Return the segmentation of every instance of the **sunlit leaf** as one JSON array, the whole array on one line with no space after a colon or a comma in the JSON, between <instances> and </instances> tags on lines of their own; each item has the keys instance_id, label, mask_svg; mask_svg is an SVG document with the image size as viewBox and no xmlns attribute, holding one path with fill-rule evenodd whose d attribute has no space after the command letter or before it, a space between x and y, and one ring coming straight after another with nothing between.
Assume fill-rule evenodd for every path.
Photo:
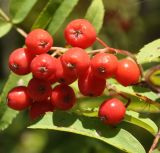
<instances>
[{"instance_id":1,"label":"sunlit leaf","mask_svg":"<svg viewBox=\"0 0 160 153\"><path fill-rule=\"evenodd\" d=\"M0 38L7 34L11 29L12 28L12 24L3 20L0 19Z\"/></svg>"},{"instance_id":2,"label":"sunlit leaf","mask_svg":"<svg viewBox=\"0 0 160 153\"><path fill-rule=\"evenodd\" d=\"M139 153L145 153L145 151L143 147L135 137L130 133L126 131L124 125L114 128L107 126L101 123L99 119L81 116L79 116L65 112L57 112L57 111L52 114L53 113L47 113L43 118L32 125L28 128L37 129L48 129L53 130L64 131L82 135L98 139L115 147L126 152L130 152L130 153L134 152Z\"/></svg>"},{"instance_id":3,"label":"sunlit leaf","mask_svg":"<svg viewBox=\"0 0 160 153\"><path fill-rule=\"evenodd\" d=\"M63 1L59 7L54 14L54 16L52 18L51 22L48 27L48 31L52 34L50 35L54 35L56 32L61 26L65 20L69 15L74 8L78 2L80 0L71 0L73 1L67 0L63 0Z\"/></svg>"},{"instance_id":4,"label":"sunlit leaf","mask_svg":"<svg viewBox=\"0 0 160 153\"><path fill-rule=\"evenodd\" d=\"M158 61L157 60L158 57L160 62L160 39L159 39L157 40L156 40L144 46L137 55L137 57L136 55L138 63L142 64L143 63L149 63L154 61L154 60Z\"/></svg>"},{"instance_id":5,"label":"sunlit leaf","mask_svg":"<svg viewBox=\"0 0 160 153\"><path fill-rule=\"evenodd\" d=\"M158 131L158 127L156 125L151 119L143 117L144 116L140 116L142 115L138 113L133 111L127 111L126 114L124 121L128 122L132 124L134 124L145 129L153 135L156 135Z\"/></svg>"},{"instance_id":6,"label":"sunlit leaf","mask_svg":"<svg viewBox=\"0 0 160 153\"><path fill-rule=\"evenodd\" d=\"M10 3L10 12L11 18L13 23L18 23L22 22L29 13L38 0L11 0Z\"/></svg>"},{"instance_id":7,"label":"sunlit leaf","mask_svg":"<svg viewBox=\"0 0 160 153\"><path fill-rule=\"evenodd\" d=\"M85 18L91 22L96 29L96 30L98 34L103 24L103 20L105 11L104 9L103 2L102 0L93 0L90 6L87 11Z\"/></svg>"},{"instance_id":8,"label":"sunlit leaf","mask_svg":"<svg viewBox=\"0 0 160 153\"><path fill-rule=\"evenodd\" d=\"M38 17L34 23L32 27L32 29L40 28L44 28L45 29L47 25L48 25L51 20L53 15L54 15L54 13L59 6L60 4L63 0L49 0L43 9Z\"/></svg>"},{"instance_id":9,"label":"sunlit leaf","mask_svg":"<svg viewBox=\"0 0 160 153\"><path fill-rule=\"evenodd\" d=\"M155 100L158 99L158 95L152 91L150 89L138 86L133 86L125 87L119 84L114 84L114 85L118 91L123 92L126 96L130 98L131 102L131 103L128 108L135 111L142 112L155 113L159 113L160 111L160 103Z\"/></svg>"}]
</instances>

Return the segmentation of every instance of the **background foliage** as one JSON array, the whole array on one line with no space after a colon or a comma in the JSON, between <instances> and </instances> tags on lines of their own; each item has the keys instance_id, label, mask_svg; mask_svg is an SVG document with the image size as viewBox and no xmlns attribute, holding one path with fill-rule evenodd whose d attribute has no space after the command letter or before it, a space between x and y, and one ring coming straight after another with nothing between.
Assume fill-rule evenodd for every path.
<instances>
[{"instance_id":1,"label":"background foliage","mask_svg":"<svg viewBox=\"0 0 160 153\"><path fill-rule=\"evenodd\" d=\"M125 119L116 129L109 128L101 124L97 118L97 111L100 104L107 95L97 98L87 98L79 99L78 105L68 113L61 112L49 113L44 117L35 123L31 123L28 118L27 112L18 113L6 107L6 95L10 88L18 84L22 83L26 84L30 77L30 75L21 78L11 73L8 80L9 72L7 62L9 53L14 49L24 45L24 38L16 32L17 26L28 32L32 29L41 27L46 29L53 35L56 46L64 46L65 42L63 36L63 29L70 20L77 18L86 18L95 26L100 37L112 47L125 49L137 54L138 63L142 64L145 68L151 67L151 64L157 62L157 58L160 56L158 50L160 40L154 41L141 49L144 45L160 37L160 30L159 32L160 22L158 19L160 12L160 4L159 0L124 0L123 2L118 0L75 0L51 0L34 0L30 1L26 0L0 0L0 7L9 15L10 19L5 20L0 16L0 46L1 50L0 63L0 90L2 93L0 99L0 153L19 153L23 152L30 153L61 153L65 152L82 153L116 153L127 152L140 153L147 152L151 145L154 137L157 132L157 125L159 128L160 122L158 115L160 108L158 95L145 88L127 87L126 89L112 80L109 81L114 84L118 90L122 91L127 94L134 102L130 106ZM151 99L152 104L148 105L144 102L143 97L136 96L136 92ZM26 129L27 126L36 129L53 129L51 130L38 130ZM92 49L100 48L99 44L95 43ZM76 133L88 136L88 137L72 134ZM75 83L73 85L76 92L77 87ZM7 130L3 131L13 121ZM67 131L72 133L60 132L56 131ZM7 83L3 86L7 79ZM140 114L135 112L134 111L140 112Z\"/></svg>"}]
</instances>

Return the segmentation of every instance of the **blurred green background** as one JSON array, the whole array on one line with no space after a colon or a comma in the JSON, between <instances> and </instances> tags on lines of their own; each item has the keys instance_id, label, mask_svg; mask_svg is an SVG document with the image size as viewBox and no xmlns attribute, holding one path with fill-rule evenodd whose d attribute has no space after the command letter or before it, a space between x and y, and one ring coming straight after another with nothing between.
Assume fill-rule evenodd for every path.
<instances>
[{"instance_id":1,"label":"blurred green background","mask_svg":"<svg viewBox=\"0 0 160 153\"><path fill-rule=\"evenodd\" d=\"M105 7L106 11L102 30L100 32L99 37L101 38L111 46L117 48L119 48L131 51L135 53L146 44L156 39L160 38L160 0L103 0ZM78 135L63 132L59 132L46 130L32 130L26 129L28 122L27 112L21 112L10 127L7 130L0 134L0 153L70 153L68 152L77 153L121 153L121 151L117 150L112 147L97 140ZM1 91L9 73L7 62L9 54L15 49L24 45L24 38L20 36L14 29L1 39L0 37L0 91ZM64 46L65 42L63 36L63 30L67 23L71 20L77 18L83 18L86 12L86 11L92 0L80 0L78 4L62 26L59 30L54 36L55 46ZM35 7L33 8L31 12L27 17L24 22L18 25L28 33L33 23L48 0L39 0ZM132 125L127 129L133 132L133 133L145 147L148 150L153 140L152 136L143 130ZM0 7L8 14L8 10L9 0L0 0ZM98 43L94 43L94 48L98 48L101 47ZM158 123L158 118L154 116ZM146 142L144 139L144 135L147 140Z\"/></svg>"}]
</instances>

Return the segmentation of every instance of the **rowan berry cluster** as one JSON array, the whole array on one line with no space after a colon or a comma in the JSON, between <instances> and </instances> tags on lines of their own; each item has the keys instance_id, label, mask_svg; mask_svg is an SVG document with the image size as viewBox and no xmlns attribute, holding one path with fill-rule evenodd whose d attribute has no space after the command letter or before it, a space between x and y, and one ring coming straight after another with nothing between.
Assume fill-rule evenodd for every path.
<instances>
[{"instance_id":1,"label":"rowan berry cluster","mask_svg":"<svg viewBox=\"0 0 160 153\"><path fill-rule=\"evenodd\" d=\"M69 85L78 79L78 87L82 95L95 97L102 95L106 86L106 79L113 77L121 84L125 86L135 84L139 81L140 71L136 63L132 59L127 59L118 60L114 54L108 53L102 53L100 52L93 56L87 53L85 49L91 46L96 40L96 29L86 20L82 19L78 19L70 22L64 30L64 35L67 43L73 47L68 49L62 56L54 57L48 53L53 45L53 38L48 32L42 29L35 29L28 34L25 40L26 47L17 49L12 52L9 58L9 67L11 71L18 75L25 75L29 73L32 73L33 78L29 81L28 86L19 86L12 89L8 94L7 98L9 107L16 110L23 110L29 107L29 112L31 119L34 119L48 111L54 111L55 109L62 110L68 110L72 108L76 102L76 96L73 89ZM123 103L119 99L113 98L102 103L99 110L99 117L107 124L114 125L119 123L124 118L126 109Z\"/></svg>"}]
</instances>

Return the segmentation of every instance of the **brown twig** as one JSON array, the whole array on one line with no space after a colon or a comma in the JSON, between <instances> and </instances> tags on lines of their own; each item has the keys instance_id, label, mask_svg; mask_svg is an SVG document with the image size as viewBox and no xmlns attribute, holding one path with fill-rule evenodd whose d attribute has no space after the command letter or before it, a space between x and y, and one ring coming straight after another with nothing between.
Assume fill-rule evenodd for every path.
<instances>
[{"instance_id":1,"label":"brown twig","mask_svg":"<svg viewBox=\"0 0 160 153\"><path fill-rule=\"evenodd\" d=\"M160 137L160 128L156 136L150 149L148 153L152 153L153 151L156 147L159 141Z\"/></svg>"},{"instance_id":2,"label":"brown twig","mask_svg":"<svg viewBox=\"0 0 160 153\"><path fill-rule=\"evenodd\" d=\"M113 48L108 46L105 42L98 37L96 37L96 40L103 46L108 50L113 53L117 53L122 54L128 56L129 56L135 60L136 59L134 55L131 53L127 51Z\"/></svg>"},{"instance_id":3,"label":"brown twig","mask_svg":"<svg viewBox=\"0 0 160 153\"><path fill-rule=\"evenodd\" d=\"M111 85L107 83L106 85L106 89L107 88L109 92L112 91L113 91L118 95L127 100L127 104L126 102L125 106L127 108L131 102L131 99L125 95L126 94L122 92L117 90L116 87Z\"/></svg>"},{"instance_id":4,"label":"brown twig","mask_svg":"<svg viewBox=\"0 0 160 153\"><path fill-rule=\"evenodd\" d=\"M106 48L102 48L104 49L100 49L89 51L88 54L102 53L113 53L110 49Z\"/></svg>"},{"instance_id":5,"label":"brown twig","mask_svg":"<svg viewBox=\"0 0 160 153\"><path fill-rule=\"evenodd\" d=\"M106 48L110 47L102 40L98 37L96 37L96 39L100 44Z\"/></svg>"}]
</instances>

